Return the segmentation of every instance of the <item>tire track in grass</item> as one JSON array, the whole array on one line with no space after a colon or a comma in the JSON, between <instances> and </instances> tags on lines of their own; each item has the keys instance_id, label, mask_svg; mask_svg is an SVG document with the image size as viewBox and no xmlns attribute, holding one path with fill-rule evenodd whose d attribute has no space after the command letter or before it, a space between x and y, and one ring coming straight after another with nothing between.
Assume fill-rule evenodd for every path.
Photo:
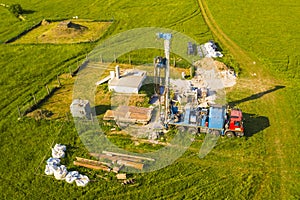
<instances>
[{"instance_id":1,"label":"tire track in grass","mask_svg":"<svg viewBox=\"0 0 300 200\"><path fill-rule=\"evenodd\" d=\"M180 20L168 25L168 26L165 27L170 28L177 25L181 23L187 22L189 20L194 19L192 18L196 17L201 14L201 11L198 9L197 9L193 11L191 15L189 15L181 19Z\"/></svg>"}]
</instances>

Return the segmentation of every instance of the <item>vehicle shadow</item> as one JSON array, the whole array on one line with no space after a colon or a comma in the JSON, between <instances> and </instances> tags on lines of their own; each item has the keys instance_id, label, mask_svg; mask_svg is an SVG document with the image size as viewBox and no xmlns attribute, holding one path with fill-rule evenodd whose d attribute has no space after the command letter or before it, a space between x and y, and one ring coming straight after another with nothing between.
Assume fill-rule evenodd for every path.
<instances>
[{"instance_id":1,"label":"vehicle shadow","mask_svg":"<svg viewBox=\"0 0 300 200\"><path fill-rule=\"evenodd\" d=\"M270 126L269 118L265 116L259 116L254 114L244 113L243 114L244 121L245 137L250 137L259 132L262 131Z\"/></svg>"}]
</instances>

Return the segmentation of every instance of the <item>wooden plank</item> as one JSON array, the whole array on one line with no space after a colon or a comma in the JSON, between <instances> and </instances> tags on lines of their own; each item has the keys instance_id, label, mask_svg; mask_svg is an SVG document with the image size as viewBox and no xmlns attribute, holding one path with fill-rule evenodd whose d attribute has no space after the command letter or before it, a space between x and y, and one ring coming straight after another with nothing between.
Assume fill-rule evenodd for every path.
<instances>
[{"instance_id":1,"label":"wooden plank","mask_svg":"<svg viewBox=\"0 0 300 200\"><path fill-rule=\"evenodd\" d=\"M103 119L106 120L113 120L116 118L123 122L133 122L138 123L142 122L143 123L147 123L150 121L151 117L152 110L151 108L147 108L130 106L120 106L115 110L107 110L105 114Z\"/></svg>"},{"instance_id":2,"label":"wooden plank","mask_svg":"<svg viewBox=\"0 0 300 200\"><path fill-rule=\"evenodd\" d=\"M127 178L125 173L123 174L118 174L116 175L117 179L121 180L125 180Z\"/></svg>"},{"instance_id":3,"label":"wooden plank","mask_svg":"<svg viewBox=\"0 0 300 200\"><path fill-rule=\"evenodd\" d=\"M106 151L103 151L104 154L109 155L122 156L120 157L134 158L138 159L151 161L155 161L155 159L145 157L137 156L130 155L118 153Z\"/></svg>"},{"instance_id":4,"label":"wooden plank","mask_svg":"<svg viewBox=\"0 0 300 200\"><path fill-rule=\"evenodd\" d=\"M114 120L115 116L115 112L112 110L107 110L105 113L104 118L103 116L103 120Z\"/></svg>"},{"instance_id":5,"label":"wooden plank","mask_svg":"<svg viewBox=\"0 0 300 200\"><path fill-rule=\"evenodd\" d=\"M80 162L91 164L96 166L99 165L105 165L111 167L111 164L109 163L98 161L87 159L79 157L76 157L76 161L77 160Z\"/></svg>"},{"instance_id":6,"label":"wooden plank","mask_svg":"<svg viewBox=\"0 0 300 200\"><path fill-rule=\"evenodd\" d=\"M112 161L113 163L117 161L119 159L117 157L113 157L108 155L95 153L90 153L89 155L96 157L100 159L107 159Z\"/></svg>"},{"instance_id":7,"label":"wooden plank","mask_svg":"<svg viewBox=\"0 0 300 200\"><path fill-rule=\"evenodd\" d=\"M143 169L144 164L140 163L133 162L129 161L122 160L118 160L117 163L117 164L126 166L135 168L141 170Z\"/></svg>"},{"instance_id":8,"label":"wooden plank","mask_svg":"<svg viewBox=\"0 0 300 200\"><path fill-rule=\"evenodd\" d=\"M125 160L135 162L142 162L142 159L137 158L125 157L121 156L117 156L106 154L101 154L93 153L88 154L90 155L100 159L108 159L112 161L112 162L116 162L118 160Z\"/></svg>"},{"instance_id":9,"label":"wooden plank","mask_svg":"<svg viewBox=\"0 0 300 200\"><path fill-rule=\"evenodd\" d=\"M110 172L110 168L106 166L97 166L85 163L77 162L79 161L75 161L72 163L76 166L80 166L85 167L91 169L97 170L101 170L105 171Z\"/></svg>"},{"instance_id":10,"label":"wooden plank","mask_svg":"<svg viewBox=\"0 0 300 200\"><path fill-rule=\"evenodd\" d=\"M115 173L119 173L120 169L120 167L113 167L112 171ZM123 166L122 164L121 168Z\"/></svg>"}]
</instances>

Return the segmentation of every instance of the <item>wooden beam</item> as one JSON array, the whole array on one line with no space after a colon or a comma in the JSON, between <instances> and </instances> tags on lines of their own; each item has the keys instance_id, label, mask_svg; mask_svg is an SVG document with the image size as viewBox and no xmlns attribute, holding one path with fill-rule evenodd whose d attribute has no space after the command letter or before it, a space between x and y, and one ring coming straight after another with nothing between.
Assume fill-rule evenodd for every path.
<instances>
[{"instance_id":1,"label":"wooden beam","mask_svg":"<svg viewBox=\"0 0 300 200\"><path fill-rule=\"evenodd\" d=\"M129 158L134 158L138 159L151 161L155 161L155 159L145 157L137 156L130 155L118 153L111 152L105 151L102 152L107 155L108 155L125 157L126 159L126 157Z\"/></svg>"},{"instance_id":2,"label":"wooden beam","mask_svg":"<svg viewBox=\"0 0 300 200\"><path fill-rule=\"evenodd\" d=\"M118 160L117 163L117 164L126 166L135 168L141 170L143 169L144 164L140 163L133 162L129 161L122 160Z\"/></svg>"},{"instance_id":3,"label":"wooden beam","mask_svg":"<svg viewBox=\"0 0 300 200\"><path fill-rule=\"evenodd\" d=\"M110 167L112 165L109 163L98 161L92 160L79 157L76 157L76 160L80 162L91 164L96 166L100 165L98 166L105 165Z\"/></svg>"},{"instance_id":4,"label":"wooden beam","mask_svg":"<svg viewBox=\"0 0 300 200\"><path fill-rule=\"evenodd\" d=\"M128 157L118 156L106 154L90 153L89 155L96 157L100 159L107 159L113 161L111 162L116 162L118 160L125 160L135 162L142 162L142 159Z\"/></svg>"},{"instance_id":5,"label":"wooden beam","mask_svg":"<svg viewBox=\"0 0 300 200\"><path fill-rule=\"evenodd\" d=\"M121 178L121 180L125 180L127 178L125 173L123 174L117 174L116 176L119 181Z\"/></svg>"},{"instance_id":6,"label":"wooden beam","mask_svg":"<svg viewBox=\"0 0 300 200\"><path fill-rule=\"evenodd\" d=\"M102 165L103 166L97 166L85 163L77 162L79 161L75 161L72 163L76 166L80 166L85 167L91 169L97 170L101 170L105 171L110 172L110 168L106 166Z\"/></svg>"}]
</instances>

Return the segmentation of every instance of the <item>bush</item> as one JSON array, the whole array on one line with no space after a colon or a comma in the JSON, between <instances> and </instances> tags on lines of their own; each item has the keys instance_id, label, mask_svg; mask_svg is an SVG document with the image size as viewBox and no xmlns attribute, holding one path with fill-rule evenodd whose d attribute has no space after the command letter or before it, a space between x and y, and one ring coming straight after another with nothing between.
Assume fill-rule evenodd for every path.
<instances>
[{"instance_id":1,"label":"bush","mask_svg":"<svg viewBox=\"0 0 300 200\"><path fill-rule=\"evenodd\" d=\"M17 17L19 17L19 15L21 15L24 11L21 6L20 4L11 4L13 5L9 6L9 10L11 13Z\"/></svg>"}]
</instances>

